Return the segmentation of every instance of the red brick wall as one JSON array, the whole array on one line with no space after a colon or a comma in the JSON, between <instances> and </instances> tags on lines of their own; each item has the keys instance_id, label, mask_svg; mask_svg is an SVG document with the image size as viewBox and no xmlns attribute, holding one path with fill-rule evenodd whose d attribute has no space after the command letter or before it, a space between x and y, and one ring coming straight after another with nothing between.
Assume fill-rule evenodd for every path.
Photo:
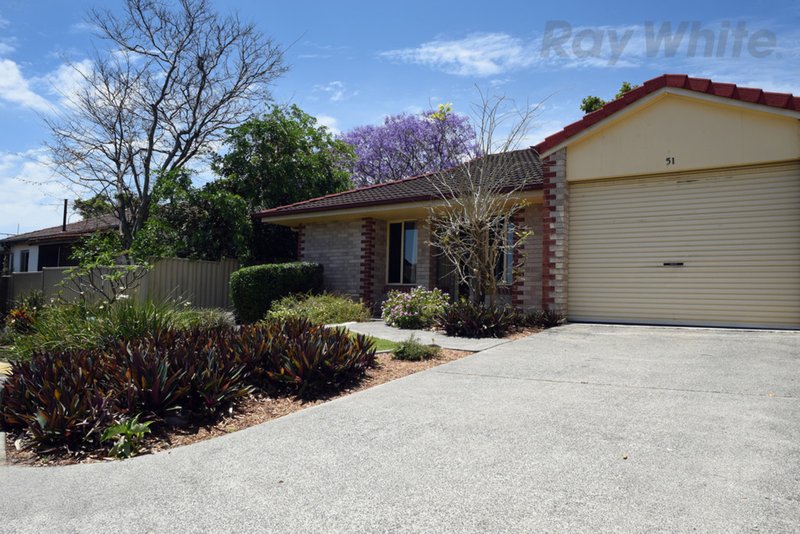
<instances>
[{"instance_id":1,"label":"red brick wall","mask_svg":"<svg viewBox=\"0 0 800 534\"><path fill-rule=\"evenodd\" d=\"M298 261L302 261L304 259L305 249L305 225L300 224L296 229L297 245L297 257Z\"/></svg>"},{"instance_id":2,"label":"red brick wall","mask_svg":"<svg viewBox=\"0 0 800 534\"><path fill-rule=\"evenodd\" d=\"M568 211L569 197L566 176L566 149L562 149L542 159L543 169L543 192L544 204L543 208L542 265L542 299L544 309L567 313L567 283Z\"/></svg>"},{"instance_id":3,"label":"red brick wall","mask_svg":"<svg viewBox=\"0 0 800 534\"><path fill-rule=\"evenodd\" d=\"M360 296L365 303L370 307L373 303L374 297L373 293L375 284L375 244L376 222L374 218L363 218L361 226L361 251L360 274Z\"/></svg>"}]
</instances>

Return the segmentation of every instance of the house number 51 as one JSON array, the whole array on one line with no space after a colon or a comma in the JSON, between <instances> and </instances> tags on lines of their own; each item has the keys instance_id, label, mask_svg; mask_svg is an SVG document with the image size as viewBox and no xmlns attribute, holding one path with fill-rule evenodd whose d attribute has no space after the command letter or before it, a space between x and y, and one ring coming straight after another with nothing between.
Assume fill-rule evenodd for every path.
<instances>
[{"instance_id":1,"label":"house number 51","mask_svg":"<svg viewBox=\"0 0 800 534\"><path fill-rule=\"evenodd\" d=\"M675 158L670 156L671 157L666 157L666 166L670 166L675 164Z\"/></svg>"}]
</instances>

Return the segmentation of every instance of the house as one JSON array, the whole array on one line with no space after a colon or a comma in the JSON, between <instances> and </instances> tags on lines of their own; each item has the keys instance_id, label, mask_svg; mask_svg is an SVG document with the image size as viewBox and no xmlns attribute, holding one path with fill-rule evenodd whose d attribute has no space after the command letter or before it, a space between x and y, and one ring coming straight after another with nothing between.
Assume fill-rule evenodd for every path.
<instances>
[{"instance_id":1,"label":"house","mask_svg":"<svg viewBox=\"0 0 800 534\"><path fill-rule=\"evenodd\" d=\"M8 260L8 271L13 272L34 272L41 271L45 267L61 267L75 265L70 259L73 245L82 238L98 231L109 230L118 227L118 219L113 215L105 215L99 217L16 235L0 240L0 249Z\"/></svg>"},{"instance_id":2,"label":"house","mask_svg":"<svg viewBox=\"0 0 800 534\"><path fill-rule=\"evenodd\" d=\"M438 287L451 293L457 293L459 288L452 274L452 269L430 243L429 209L443 202L435 184L442 178L423 175L334 194L260 212L256 216L265 222L290 226L296 230L298 239L298 258L324 265L324 283L328 290L360 297L367 303L380 303L390 289L406 289L417 286ZM527 226L539 233L541 226L542 168L534 151L526 150L490 155L482 167L483 172L500 173L516 197L528 204L517 216L524 218ZM504 288L507 301L518 306L536 307L540 301L541 265L534 261L525 263L525 276ZM502 279L509 280L512 263L506 261L500 267ZM446 171L456 181L460 168ZM531 242L529 252L537 256L536 244Z\"/></svg>"},{"instance_id":3,"label":"house","mask_svg":"<svg viewBox=\"0 0 800 534\"><path fill-rule=\"evenodd\" d=\"M526 266L508 285L509 300L516 306L562 311L569 320L648 324L789 328L800 328L800 97L680 75L664 75L651 80L524 151L495 155L518 160L527 180L522 196L529 202L522 216L534 233L523 246ZM427 212L438 200L425 177L414 177L258 212L261 221L293 227L297 231L299 257L324 264L326 288L378 302L391 287L448 285L446 270L428 242Z\"/></svg>"}]
</instances>

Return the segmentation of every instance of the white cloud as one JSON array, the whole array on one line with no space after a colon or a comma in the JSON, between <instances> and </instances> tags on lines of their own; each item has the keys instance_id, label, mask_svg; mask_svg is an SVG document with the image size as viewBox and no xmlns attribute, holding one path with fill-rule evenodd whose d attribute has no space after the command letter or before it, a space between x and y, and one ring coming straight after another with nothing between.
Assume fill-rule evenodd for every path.
<instances>
[{"instance_id":1,"label":"white cloud","mask_svg":"<svg viewBox=\"0 0 800 534\"><path fill-rule=\"evenodd\" d=\"M85 76L92 72L93 65L92 61L87 58L78 62L61 65L43 77L36 80L37 84L42 86L47 92L57 98L62 108L68 108L75 105L75 101L74 97L85 84Z\"/></svg>"},{"instance_id":2,"label":"white cloud","mask_svg":"<svg viewBox=\"0 0 800 534\"><path fill-rule=\"evenodd\" d=\"M91 23L84 21L79 21L81 22L74 23L69 26L70 33L86 33L93 32L97 30L97 26Z\"/></svg>"},{"instance_id":3,"label":"white cloud","mask_svg":"<svg viewBox=\"0 0 800 534\"><path fill-rule=\"evenodd\" d=\"M327 94L329 97L330 101L335 102L341 101L354 96L358 96L358 91L348 92L348 91L343 81L335 80L323 85L314 85L314 92L319 92Z\"/></svg>"},{"instance_id":4,"label":"white cloud","mask_svg":"<svg viewBox=\"0 0 800 534\"><path fill-rule=\"evenodd\" d=\"M0 59L0 99L40 112L49 112L53 110L52 105L44 98L32 90L29 82L23 75L17 63L9 59Z\"/></svg>"},{"instance_id":5,"label":"white cloud","mask_svg":"<svg viewBox=\"0 0 800 534\"><path fill-rule=\"evenodd\" d=\"M409 63L421 64L453 74L465 76L495 76L508 71L525 68L533 64L536 59L534 51L529 43L505 33L473 33L461 39L429 41L416 47L393 50L382 52L379 56Z\"/></svg>"},{"instance_id":6,"label":"white cloud","mask_svg":"<svg viewBox=\"0 0 800 534\"><path fill-rule=\"evenodd\" d=\"M317 115L316 117L318 125L326 127L334 134L339 134L340 132L337 126L337 119L331 116L322 114L323 115Z\"/></svg>"},{"instance_id":7,"label":"white cloud","mask_svg":"<svg viewBox=\"0 0 800 534\"><path fill-rule=\"evenodd\" d=\"M32 149L21 153L0 152L0 189L3 193L0 197L0 233L12 234L17 232L18 224L20 233L60 224L64 198L75 198L75 194L71 192L55 178L50 166L50 161L46 149Z\"/></svg>"},{"instance_id":8,"label":"white cloud","mask_svg":"<svg viewBox=\"0 0 800 534\"><path fill-rule=\"evenodd\" d=\"M17 40L13 37L5 37L0 39L0 56L6 56L12 53L16 50L16 46Z\"/></svg>"}]
</instances>

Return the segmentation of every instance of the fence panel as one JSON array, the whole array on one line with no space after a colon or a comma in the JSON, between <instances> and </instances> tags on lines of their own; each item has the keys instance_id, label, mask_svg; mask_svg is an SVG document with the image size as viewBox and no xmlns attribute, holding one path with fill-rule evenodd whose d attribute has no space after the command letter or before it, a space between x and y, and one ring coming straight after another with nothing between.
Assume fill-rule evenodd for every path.
<instances>
[{"instance_id":1,"label":"fence panel","mask_svg":"<svg viewBox=\"0 0 800 534\"><path fill-rule=\"evenodd\" d=\"M231 274L240 266L236 260L223 260L219 262L168 258L157 261L149 272L139 281L139 285L132 295L141 300L150 299L155 301L172 300L185 300L190 302L193 307L207 307L230 308L229 282ZM44 268L42 272L26 273L14 273L8 277L8 299L14 300L35 290L42 291L46 299L61 295L65 300L73 301L78 297L76 293L60 285L66 276L64 271L68 268ZM93 295L85 295L90 300L96 300Z\"/></svg>"},{"instance_id":2,"label":"fence panel","mask_svg":"<svg viewBox=\"0 0 800 534\"><path fill-rule=\"evenodd\" d=\"M238 268L238 260L223 260L219 262L173 258L159 260L148 274L143 285L146 292L146 297L153 300L174 299L180 299L189 301L193 307L208 307L229 308L231 305L228 287L231 273Z\"/></svg>"}]
</instances>

